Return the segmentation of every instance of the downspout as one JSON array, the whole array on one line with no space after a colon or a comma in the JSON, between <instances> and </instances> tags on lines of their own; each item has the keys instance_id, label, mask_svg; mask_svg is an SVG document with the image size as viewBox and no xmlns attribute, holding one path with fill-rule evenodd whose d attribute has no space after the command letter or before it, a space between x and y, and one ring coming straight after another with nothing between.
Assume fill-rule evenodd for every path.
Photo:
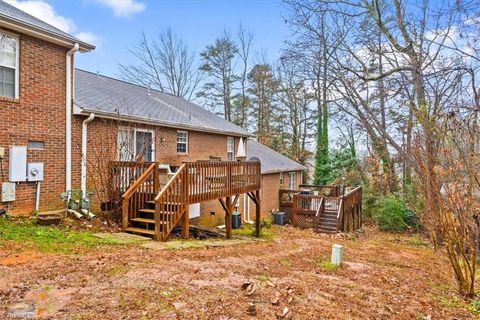
<instances>
[{"instance_id":1,"label":"downspout","mask_svg":"<svg viewBox=\"0 0 480 320\"><path fill-rule=\"evenodd\" d=\"M75 52L77 52L80 44L76 43L66 54L66 127L65 125L66 133L66 191L71 191L71 138L72 104L72 81L73 83L72 74L72 58Z\"/></svg>"},{"instance_id":2,"label":"downspout","mask_svg":"<svg viewBox=\"0 0 480 320\"><path fill-rule=\"evenodd\" d=\"M83 121L82 126L82 148L81 169L81 185L82 197L86 198L86 187L87 167L87 145L88 141L87 128L88 123L89 123L94 120L95 116L93 112Z\"/></svg>"}]
</instances>

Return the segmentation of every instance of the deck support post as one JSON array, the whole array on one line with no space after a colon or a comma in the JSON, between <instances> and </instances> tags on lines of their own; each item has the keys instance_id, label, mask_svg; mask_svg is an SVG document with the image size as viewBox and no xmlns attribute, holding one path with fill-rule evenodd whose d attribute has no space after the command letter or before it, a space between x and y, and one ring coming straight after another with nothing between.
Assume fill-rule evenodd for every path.
<instances>
[{"instance_id":1,"label":"deck support post","mask_svg":"<svg viewBox=\"0 0 480 320\"><path fill-rule=\"evenodd\" d=\"M190 206L186 205L185 211L183 215L182 228L182 238L184 239L188 239L189 237L189 224L190 220L189 215L189 207Z\"/></svg>"},{"instance_id":2,"label":"deck support post","mask_svg":"<svg viewBox=\"0 0 480 320\"><path fill-rule=\"evenodd\" d=\"M256 208L256 218L255 223L256 231L255 229L256 237L260 237L261 231L261 205L260 194L259 190L256 190L255 192L256 204L255 202Z\"/></svg>"},{"instance_id":3,"label":"deck support post","mask_svg":"<svg viewBox=\"0 0 480 320\"><path fill-rule=\"evenodd\" d=\"M226 197L227 210L225 215L226 235L227 239L231 239L232 235L232 212L231 197L229 196Z\"/></svg>"},{"instance_id":4,"label":"deck support post","mask_svg":"<svg viewBox=\"0 0 480 320\"><path fill-rule=\"evenodd\" d=\"M236 204L240 195L238 193L235 197L227 196L224 202L223 198L219 198L218 200L219 200L225 212L225 217L226 235L227 239L231 239L232 235L232 214Z\"/></svg>"},{"instance_id":5,"label":"deck support post","mask_svg":"<svg viewBox=\"0 0 480 320\"><path fill-rule=\"evenodd\" d=\"M255 211L255 233L256 237L260 237L261 231L261 207L260 190L256 190L255 192L248 192L247 194L252 201L254 202L256 210Z\"/></svg>"}]
</instances>

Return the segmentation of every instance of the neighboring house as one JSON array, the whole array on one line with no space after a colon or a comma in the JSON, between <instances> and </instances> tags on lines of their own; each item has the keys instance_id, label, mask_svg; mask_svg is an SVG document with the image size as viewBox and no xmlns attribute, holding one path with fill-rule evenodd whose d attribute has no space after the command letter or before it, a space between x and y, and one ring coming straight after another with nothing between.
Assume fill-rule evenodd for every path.
<instances>
[{"instance_id":1,"label":"neighboring house","mask_svg":"<svg viewBox=\"0 0 480 320\"><path fill-rule=\"evenodd\" d=\"M303 181L303 173L307 168L295 161L267 147L252 139L249 139L247 145L247 154L249 159L259 159L261 162L262 184L261 195L262 200L261 209L263 216L269 216L272 211L279 209L279 190L283 189L298 190ZM247 208L252 208L251 204Z\"/></svg>"},{"instance_id":2,"label":"neighboring house","mask_svg":"<svg viewBox=\"0 0 480 320\"><path fill-rule=\"evenodd\" d=\"M278 196L280 187L296 189L302 180L303 166L250 139L250 134L243 129L182 98L109 77L74 68L73 57L75 51L86 52L95 48L91 45L82 42L4 2L0 2L0 85L0 145L5 150L0 163L0 182L6 186L5 194L15 186L14 201L5 198L0 203L0 209L4 208L15 214L29 214L36 208L42 211L62 208L63 204L59 194L68 190L80 189L84 192L94 190L97 182L104 179L95 168L107 168L111 161L131 161L135 160L154 161L170 166L172 171L181 166L183 162L214 159L236 160L238 156L261 160L262 184L261 196L265 199L261 204L262 215L266 215L278 207ZM224 212L218 201L212 200L189 206L189 216L208 222L224 222ZM26 178L27 163L43 163L43 179L40 186L34 177ZM253 206L242 196L239 202L241 208L247 215ZM106 200L97 194L93 199L94 209ZM14 161L8 160L15 153Z\"/></svg>"}]
</instances>

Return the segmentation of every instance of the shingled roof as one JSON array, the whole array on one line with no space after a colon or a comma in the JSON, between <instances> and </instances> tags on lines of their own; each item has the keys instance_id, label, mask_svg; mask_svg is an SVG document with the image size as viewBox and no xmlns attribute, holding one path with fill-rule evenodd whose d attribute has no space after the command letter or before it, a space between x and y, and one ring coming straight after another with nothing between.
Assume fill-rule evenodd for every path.
<instances>
[{"instance_id":1,"label":"shingled roof","mask_svg":"<svg viewBox=\"0 0 480 320\"><path fill-rule=\"evenodd\" d=\"M307 169L306 167L295 161L283 155L252 139L249 139L247 143L247 155L249 159L256 158L261 161L261 173L265 174L281 172L302 171Z\"/></svg>"},{"instance_id":2,"label":"shingled roof","mask_svg":"<svg viewBox=\"0 0 480 320\"><path fill-rule=\"evenodd\" d=\"M77 42L80 46L80 51L87 51L92 50L96 47L76 38L69 34L35 17L4 1L0 1L0 25L16 31L32 35L33 36L65 46L72 46Z\"/></svg>"},{"instance_id":3,"label":"shingled roof","mask_svg":"<svg viewBox=\"0 0 480 320\"><path fill-rule=\"evenodd\" d=\"M153 90L149 90L145 87L124 81L78 69L75 70L75 96L74 101L76 112L83 114L94 113L99 116L112 117L135 122L146 122L150 124L177 128L211 132L245 137L250 135L247 131L193 103L183 98Z\"/></svg>"}]
</instances>

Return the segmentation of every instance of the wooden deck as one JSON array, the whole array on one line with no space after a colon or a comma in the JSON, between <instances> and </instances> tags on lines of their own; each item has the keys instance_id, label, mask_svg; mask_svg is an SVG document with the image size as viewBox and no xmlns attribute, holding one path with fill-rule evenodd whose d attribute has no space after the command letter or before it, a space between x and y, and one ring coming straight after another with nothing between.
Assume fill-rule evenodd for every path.
<instances>
[{"instance_id":1,"label":"wooden deck","mask_svg":"<svg viewBox=\"0 0 480 320\"><path fill-rule=\"evenodd\" d=\"M112 179L117 191L122 194L122 228L127 231L151 235L157 240L166 240L175 226L182 223L182 237L188 238L189 222L188 206L191 204L218 199L225 211L227 238L231 238L232 221L231 216L240 194L247 194L256 205L256 232L258 237L260 233L260 194L261 174L259 161L217 161L213 162L203 161L201 162L188 162L181 165L165 186L161 187L159 181L159 164L155 162L151 163L136 163L115 162L111 163L113 174Z\"/></svg>"},{"instance_id":2,"label":"wooden deck","mask_svg":"<svg viewBox=\"0 0 480 320\"><path fill-rule=\"evenodd\" d=\"M319 186L303 185L302 187L311 191L315 191L316 194L303 194L298 190L280 190L279 198L280 204L280 210L286 212L286 221L296 227L305 228L312 228L317 231L323 233L352 232L361 227L362 221L362 187L348 188L342 196L339 186Z\"/></svg>"}]
</instances>

